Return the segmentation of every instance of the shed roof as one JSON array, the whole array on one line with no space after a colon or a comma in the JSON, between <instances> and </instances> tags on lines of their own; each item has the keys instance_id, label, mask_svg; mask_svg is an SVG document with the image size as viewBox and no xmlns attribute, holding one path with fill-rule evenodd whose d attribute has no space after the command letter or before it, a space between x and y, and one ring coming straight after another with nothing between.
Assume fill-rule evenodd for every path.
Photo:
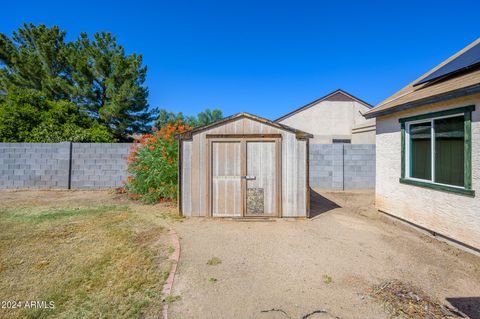
<instances>
[{"instance_id":1,"label":"shed roof","mask_svg":"<svg viewBox=\"0 0 480 319\"><path fill-rule=\"evenodd\" d=\"M338 89L326 95L307 104L290 112L275 120L275 122L281 121L287 118L305 110L323 101L355 101L371 109L373 106L366 102L352 95L341 89Z\"/></svg>"},{"instance_id":2,"label":"shed roof","mask_svg":"<svg viewBox=\"0 0 480 319\"><path fill-rule=\"evenodd\" d=\"M476 67L468 69L462 72L449 75L430 82L418 84L423 79L427 77L476 45L480 42L480 38L475 41L440 64L417 79L416 79L402 89L383 101L374 108L363 114L367 118L371 118L396 112L449 99L480 93L480 67Z\"/></svg>"},{"instance_id":3,"label":"shed roof","mask_svg":"<svg viewBox=\"0 0 480 319\"><path fill-rule=\"evenodd\" d=\"M287 131L295 134L297 138L301 138L302 139L307 138L311 138L314 136L308 133L291 127L286 125L269 120L265 118L261 117L246 112L242 112L224 118L220 120L203 126L197 127L183 133L176 135L176 138L182 140L191 139L194 134L231 122L237 120L241 118L246 118L268 125L275 127L279 129Z\"/></svg>"}]
</instances>

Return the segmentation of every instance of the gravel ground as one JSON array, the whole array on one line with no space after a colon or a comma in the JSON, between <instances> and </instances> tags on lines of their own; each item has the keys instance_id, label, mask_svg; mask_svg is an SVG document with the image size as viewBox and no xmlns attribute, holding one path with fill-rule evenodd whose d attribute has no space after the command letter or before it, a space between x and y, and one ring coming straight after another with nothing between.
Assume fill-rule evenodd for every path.
<instances>
[{"instance_id":1,"label":"gravel ground","mask_svg":"<svg viewBox=\"0 0 480 319\"><path fill-rule=\"evenodd\" d=\"M312 206L313 220L293 220L281 219L268 222L255 221L251 222L195 218L188 219L175 225L181 239L182 251L173 293L180 296L179 300L173 303L170 309L171 318L300 318L316 310L326 310L307 318L389 318L382 306L368 297L368 289L387 280L395 279L415 285L442 303L448 304L447 298L474 297L480 304L480 257L469 254L377 213L373 207L373 192L358 191L347 193L313 193ZM220 258L221 264L208 266L207 261L214 257ZM261 312L272 309L285 311L277 311Z\"/></svg>"}]
</instances>

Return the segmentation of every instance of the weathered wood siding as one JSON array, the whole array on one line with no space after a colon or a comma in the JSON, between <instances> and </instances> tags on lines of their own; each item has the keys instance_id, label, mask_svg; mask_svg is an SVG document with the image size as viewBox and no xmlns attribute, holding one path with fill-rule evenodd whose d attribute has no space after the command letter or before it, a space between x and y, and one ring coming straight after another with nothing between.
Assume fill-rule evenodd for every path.
<instances>
[{"instance_id":1,"label":"weathered wood siding","mask_svg":"<svg viewBox=\"0 0 480 319\"><path fill-rule=\"evenodd\" d=\"M307 186L306 188L307 180L307 164L306 166L308 156L307 152L306 141L304 140L296 140L296 173L296 188L295 190L297 198L296 199L296 203L297 211L303 212L304 216L307 211L307 200L306 202L307 194ZM290 216L289 214L285 216ZM296 217L292 215L291 217Z\"/></svg>"},{"instance_id":2,"label":"weathered wood siding","mask_svg":"<svg viewBox=\"0 0 480 319\"><path fill-rule=\"evenodd\" d=\"M297 140L295 134L248 118L240 118L234 121L194 134L191 141L183 141L182 146L183 157L182 162L182 210L183 216L208 216L208 174L210 170L207 151L207 134L282 134L281 147L281 182L282 186L281 197L282 217L305 217L307 213L306 196L307 192L306 183L306 140Z\"/></svg>"},{"instance_id":3,"label":"weathered wood siding","mask_svg":"<svg viewBox=\"0 0 480 319\"><path fill-rule=\"evenodd\" d=\"M258 189L263 191L263 213L274 215L277 211L277 189L277 180L280 176L276 176L276 162L275 141L262 142L252 141L247 141L246 150L247 154L246 157L247 165L246 175L251 176L255 176L255 180L247 180L247 204L249 194L248 189ZM247 206L247 214L251 214L248 210L248 203Z\"/></svg>"},{"instance_id":4,"label":"weathered wood siding","mask_svg":"<svg viewBox=\"0 0 480 319\"><path fill-rule=\"evenodd\" d=\"M182 160L181 175L181 179L182 199L183 199L181 204L183 212L186 216L192 216L192 144L194 144L190 141L182 141L182 151L183 155Z\"/></svg>"},{"instance_id":5,"label":"weathered wood siding","mask_svg":"<svg viewBox=\"0 0 480 319\"><path fill-rule=\"evenodd\" d=\"M241 192L241 168L240 164L241 158L241 143L237 141L217 141L212 143L212 191L211 195L212 201L212 213L213 217L237 217L241 216L242 203Z\"/></svg>"}]
</instances>

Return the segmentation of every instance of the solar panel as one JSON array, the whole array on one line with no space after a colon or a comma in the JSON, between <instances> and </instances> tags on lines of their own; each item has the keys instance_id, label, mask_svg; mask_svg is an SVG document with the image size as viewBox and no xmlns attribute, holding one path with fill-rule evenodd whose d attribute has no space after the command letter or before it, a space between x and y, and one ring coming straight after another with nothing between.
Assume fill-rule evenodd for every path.
<instances>
[{"instance_id":1,"label":"solar panel","mask_svg":"<svg viewBox=\"0 0 480 319\"><path fill-rule=\"evenodd\" d=\"M465 52L442 67L423 79L414 84L414 86L422 84L439 78L447 75L459 72L480 64L480 42Z\"/></svg>"}]
</instances>

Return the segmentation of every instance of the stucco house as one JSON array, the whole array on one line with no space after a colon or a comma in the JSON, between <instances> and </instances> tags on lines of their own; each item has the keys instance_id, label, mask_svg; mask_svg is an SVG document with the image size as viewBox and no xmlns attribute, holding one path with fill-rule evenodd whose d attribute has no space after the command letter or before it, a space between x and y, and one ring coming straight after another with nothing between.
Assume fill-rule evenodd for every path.
<instances>
[{"instance_id":1,"label":"stucco house","mask_svg":"<svg viewBox=\"0 0 480 319\"><path fill-rule=\"evenodd\" d=\"M311 144L347 143L358 144L375 144L375 119L367 120L361 115L371 109L371 105L340 89L326 95L276 119L275 122L281 123L309 133L314 136L310 141Z\"/></svg>"},{"instance_id":2,"label":"stucco house","mask_svg":"<svg viewBox=\"0 0 480 319\"><path fill-rule=\"evenodd\" d=\"M480 189L480 39L474 42L364 114L369 119L376 118L376 196L375 203L378 210L413 224L476 251L480 251L480 200L478 196Z\"/></svg>"}]
</instances>

